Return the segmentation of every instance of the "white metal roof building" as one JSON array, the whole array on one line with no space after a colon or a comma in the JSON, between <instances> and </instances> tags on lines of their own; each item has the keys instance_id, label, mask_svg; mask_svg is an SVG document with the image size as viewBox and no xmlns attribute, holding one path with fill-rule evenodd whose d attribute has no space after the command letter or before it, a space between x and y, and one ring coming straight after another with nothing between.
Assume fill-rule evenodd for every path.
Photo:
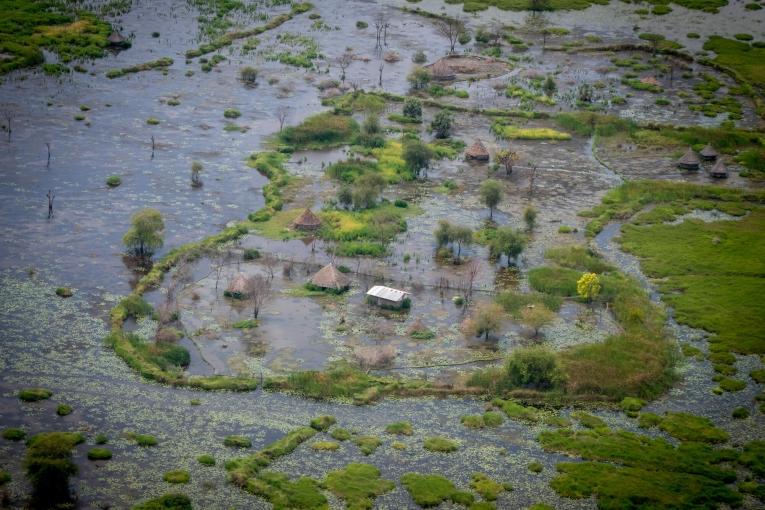
<instances>
[{"instance_id":1,"label":"white metal roof building","mask_svg":"<svg viewBox=\"0 0 765 510\"><path fill-rule=\"evenodd\" d=\"M400 290L384 286L379 286L374 286L367 291L366 296L398 304L411 295L410 293Z\"/></svg>"}]
</instances>

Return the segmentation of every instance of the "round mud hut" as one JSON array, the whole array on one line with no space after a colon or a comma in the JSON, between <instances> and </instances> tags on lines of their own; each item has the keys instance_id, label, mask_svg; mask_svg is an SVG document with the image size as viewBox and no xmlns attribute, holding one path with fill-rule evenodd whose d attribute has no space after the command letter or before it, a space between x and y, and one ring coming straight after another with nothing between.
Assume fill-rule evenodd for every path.
<instances>
[{"instance_id":1,"label":"round mud hut","mask_svg":"<svg viewBox=\"0 0 765 510\"><path fill-rule=\"evenodd\" d=\"M311 211L310 208L306 208L290 225L293 229L304 231L313 231L318 230L321 226L321 219Z\"/></svg>"},{"instance_id":2,"label":"round mud hut","mask_svg":"<svg viewBox=\"0 0 765 510\"><path fill-rule=\"evenodd\" d=\"M113 48L120 48L122 49L130 47L131 45L130 41L117 31L113 31L107 38L108 45Z\"/></svg>"},{"instance_id":3,"label":"round mud hut","mask_svg":"<svg viewBox=\"0 0 765 510\"><path fill-rule=\"evenodd\" d=\"M245 299L247 296L247 289L250 277L246 274L241 272L236 274L229 284L227 288L224 292L224 296L236 299Z\"/></svg>"},{"instance_id":4,"label":"round mud hut","mask_svg":"<svg viewBox=\"0 0 765 510\"><path fill-rule=\"evenodd\" d=\"M677 167L681 169L695 171L699 170L700 163L700 159L693 150L693 149L689 147L685 154L679 159L677 163Z\"/></svg>"},{"instance_id":5,"label":"round mud hut","mask_svg":"<svg viewBox=\"0 0 765 510\"><path fill-rule=\"evenodd\" d=\"M350 285L350 279L340 271L331 263L330 263L313 275L309 282L311 287L326 291L337 292L337 293L346 291Z\"/></svg>"},{"instance_id":6,"label":"round mud hut","mask_svg":"<svg viewBox=\"0 0 765 510\"><path fill-rule=\"evenodd\" d=\"M699 153L702 159L706 161L713 161L717 160L719 153L710 145L712 144L707 144Z\"/></svg>"},{"instance_id":7,"label":"round mud hut","mask_svg":"<svg viewBox=\"0 0 765 510\"><path fill-rule=\"evenodd\" d=\"M718 159L717 161L710 171L710 176L714 178L728 178L728 173L727 168L722 159Z\"/></svg>"},{"instance_id":8,"label":"round mud hut","mask_svg":"<svg viewBox=\"0 0 765 510\"><path fill-rule=\"evenodd\" d=\"M465 157L467 160L482 161L487 161L491 158L489 152L481 140L476 140L473 145L468 148L465 152Z\"/></svg>"}]
</instances>

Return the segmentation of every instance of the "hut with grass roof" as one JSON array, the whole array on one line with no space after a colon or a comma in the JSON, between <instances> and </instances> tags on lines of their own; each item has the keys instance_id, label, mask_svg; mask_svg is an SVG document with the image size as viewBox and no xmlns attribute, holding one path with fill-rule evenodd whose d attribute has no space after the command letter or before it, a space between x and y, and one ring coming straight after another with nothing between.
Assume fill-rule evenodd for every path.
<instances>
[{"instance_id":1,"label":"hut with grass roof","mask_svg":"<svg viewBox=\"0 0 765 510\"><path fill-rule=\"evenodd\" d=\"M349 288L350 284L350 280L348 277L335 267L333 263L329 263L312 276L309 282L310 287L327 291L338 292L343 292Z\"/></svg>"},{"instance_id":2,"label":"hut with grass roof","mask_svg":"<svg viewBox=\"0 0 765 510\"><path fill-rule=\"evenodd\" d=\"M702 159L706 161L715 161L718 157L718 152L713 148L711 144L707 144L699 153Z\"/></svg>"},{"instance_id":3,"label":"hut with grass roof","mask_svg":"<svg viewBox=\"0 0 765 510\"><path fill-rule=\"evenodd\" d=\"M291 228L303 231L315 231L321 227L321 219L311 211L310 208L306 208L291 224Z\"/></svg>"},{"instance_id":4,"label":"hut with grass roof","mask_svg":"<svg viewBox=\"0 0 765 510\"><path fill-rule=\"evenodd\" d=\"M710 171L710 176L714 178L728 178L728 171L726 166L722 159L718 159L717 161Z\"/></svg>"},{"instance_id":5,"label":"hut with grass roof","mask_svg":"<svg viewBox=\"0 0 765 510\"><path fill-rule=\"evenodd\" d=\"M476 140L465 152L465 156L467 160L483 161L487 161L491 158L489 152L481 140Z\"/></svg>"},{"instance_id":6,"label":"hut with grass roof","mask_svg":"<svg viewBox=\"0 0 765 510\"><path fill-rule=\"evenodd\" d=\"M224 292L224 296L236 299L245 299L247 296L247 288L251 277L244 273L240 272L234 276L234 277L229 283L228 287Z\"/></svg>"},{"instance_id":7,"label":"hut with grass roof","mask_svg":"<svg viewBox=\"0 0 765 510\"><path fill-rule=\"evenodd\" d=\"M699 170L700 163L700 159L696 154L690 146L683 156L679 159L677 163L677 167L681 169L695 171Z\"/></svg>"},{"instance_id":8,"label":"hut with grass roof","mask_svg":"<svg viewBox=\"0 0 765 510\"><path fill-rule=\"evenodd\" d=\"M130 47L131 45L130 41L117 31L113 31L107 38L108 45L113 48L120 48L122 49Z\"/></svg>"}]
</instances>

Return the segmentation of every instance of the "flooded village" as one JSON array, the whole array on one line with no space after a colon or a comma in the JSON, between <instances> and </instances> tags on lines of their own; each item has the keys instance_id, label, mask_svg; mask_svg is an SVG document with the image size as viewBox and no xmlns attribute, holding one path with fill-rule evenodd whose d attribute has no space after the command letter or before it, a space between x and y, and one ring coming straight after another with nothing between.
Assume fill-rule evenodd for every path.
<instances>
[{"instance_id":1,"label":"flooded village","mask_svg":"<svg viewBox=\"0 0 765 510\"><path fill-rule=\"evenodd\" d=\"M0 0L0 508L25 509L601 509L752 509L765 507L765 4L758 0L347 0Z\"/></svg>"}]
</instances>

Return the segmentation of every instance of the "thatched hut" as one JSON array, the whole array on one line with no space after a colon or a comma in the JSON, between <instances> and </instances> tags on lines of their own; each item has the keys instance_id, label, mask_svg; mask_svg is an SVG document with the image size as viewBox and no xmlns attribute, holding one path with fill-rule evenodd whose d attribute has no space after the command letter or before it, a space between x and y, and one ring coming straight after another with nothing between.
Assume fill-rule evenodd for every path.
<instances>
[{"instance_id":1,"label":"thatched hut","mask_svg":"<svg viewBox=\"0 0 765 510\"><path fill-rule=\"evenodd\" d=\"M717 161L710 171L711 177L716 178L728 178L728 173L727 168L722 159L718 159Z\"/></svg>"},{"instance_id":2,"label":"thatched hut","mask_svg":"<svg viewBox=\"0 0 765 510\"><path fill-rule=\"evenodd\" d=\"M439 81L448 81L453 80L457 77L455 73L443 58L435 63L430 67L431 73L433 79Z\"/></svg>"},{"instance_id":3,"label":"thatched hut","mask_svg":"<svg viewBox=\"0 0 765 510\"><path fill-rule=\"evenodd\" d=\"M114 31L107 37L107 41L109 46L115 48L127 48L131 46L131 44L129 40L116 31Z\"/></svg>"},{"instance_id":4,"label":"thatched hut","mask_svg":"<svg viewBox=\"0 0 765 510\"><path fill-rule=\"evenodd\" d=\"M481 140L476 140L473 145L468 148L465 152L465 158L470 160L483 161L487 161L491 158L489 152Z\"/></svg>"},{"instance_id":5,"label":"thatched hut","mask_svg":"<svg viewBox=\"0 0 765 510\"><path fill-rule=\"evenodd\" d=\"M291 224L291 228L304 231L311 231L316 230L321 227L321 219L313 213L310 208L306 208Z\"/></svg>"},{"instance_id":6,"label":"thatched hut","mask_svg":"<svg viewBox=\"0 0 765 510\"><path fill-rule=\"evenodd\" d=\"M347 290L350 285L350 279L340 271L331 263L321 269L311 278L310 283L313 286L325 290L341 292Z\"/></svg>"},{"instance_id":7,"label":"thatched hut","mask_svg":"<svg viewBox=\"0 0 765 510\"><path fill-rule=\"evenodd\" d=\"M682 169L689 170L699 170L700 163L700 159L696 154L690 146L685 154L679 159L677 163L677 167Z\"/></svg>"},{"instance_id":8,"label":"thatched hut","mask_svg":"<svg viewBox=\"0 0 765 510\"><path fill-rule=\"evenodd\" d=\"M247 296L247 288L251 277L244 273L240 272L234 276L234 277L229 283L228 287L224 292L224 296L236 299L245 299Z\"/></svg>"},{"instance_id":9,"label":"thatched hut","mask_svg":"<svg viewBox=\"0 0 765 510\"><path fill-rule=\"evenodd\" d=\"M718 152L710 145L712 144L707 144L699 153L702 159L706 161L715 161L718 157Z\"/></svg>"}]
</instances>

